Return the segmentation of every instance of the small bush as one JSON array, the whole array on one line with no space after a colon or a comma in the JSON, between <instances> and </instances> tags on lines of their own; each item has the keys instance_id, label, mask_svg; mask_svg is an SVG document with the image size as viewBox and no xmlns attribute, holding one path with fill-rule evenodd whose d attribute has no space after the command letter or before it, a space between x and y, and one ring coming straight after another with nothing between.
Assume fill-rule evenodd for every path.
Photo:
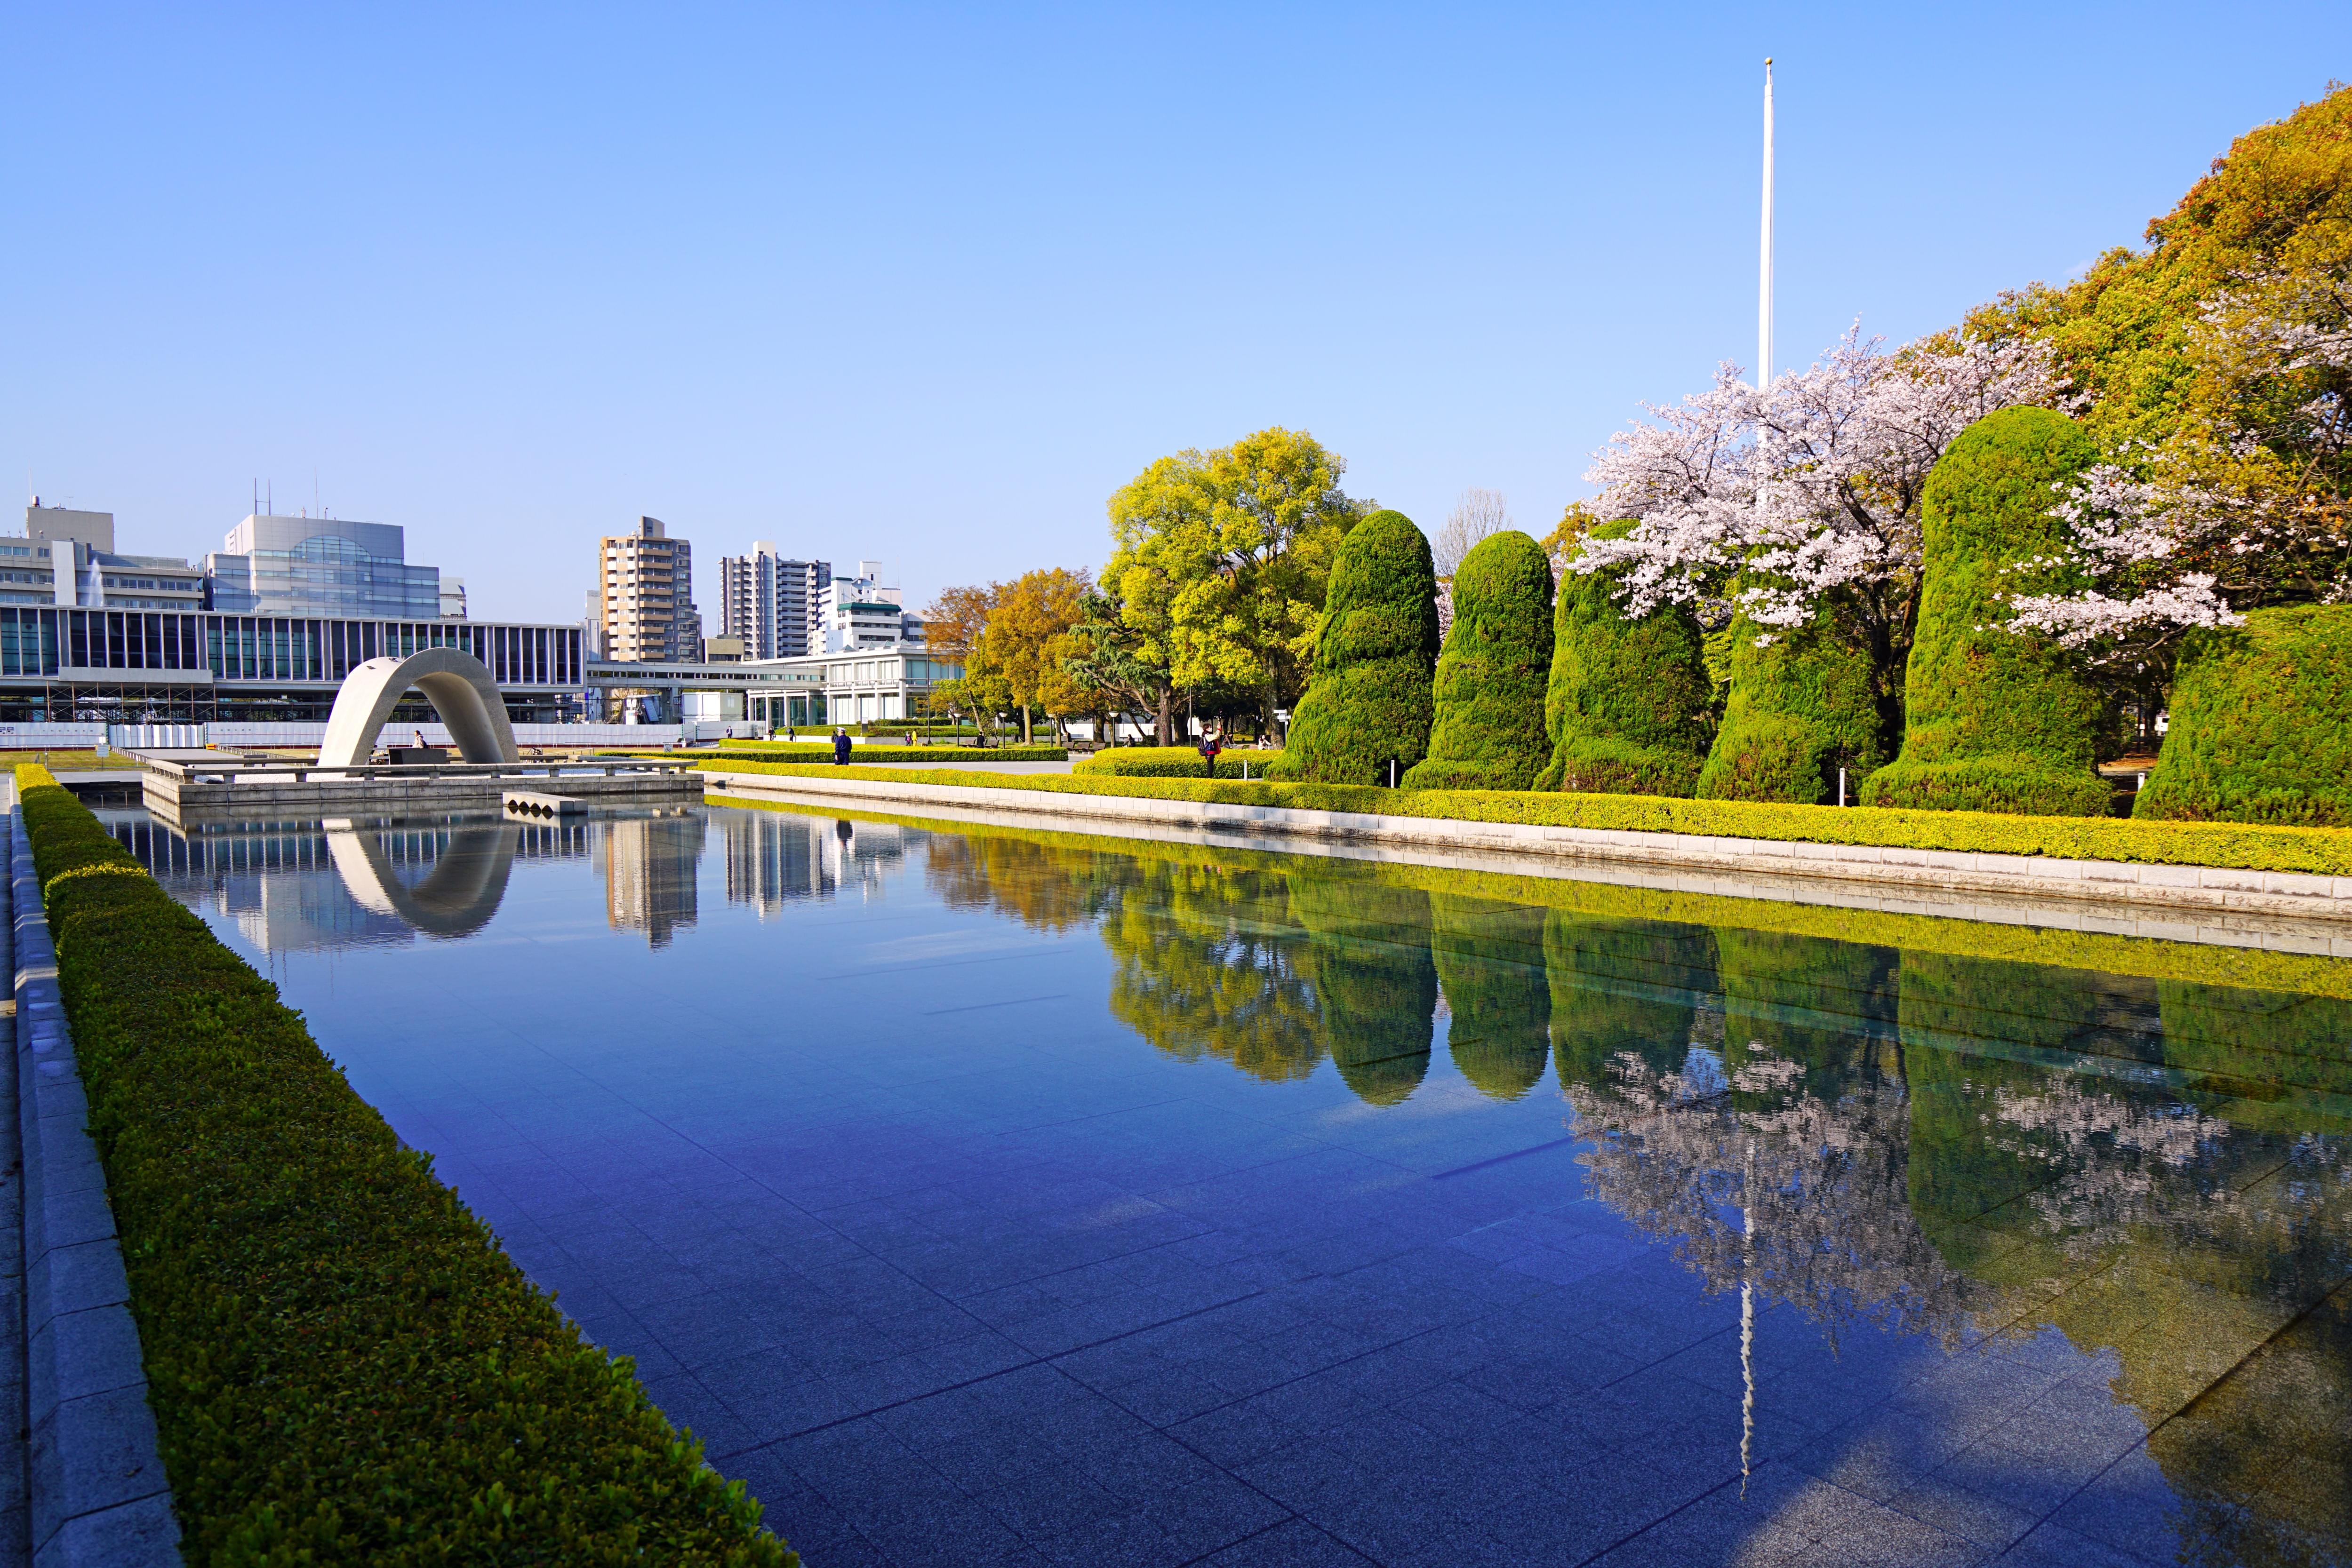
<instances>
[{"instance_id":1,"label":"small bush","mask_svg":"<svg viewBox=\"0 0 2352 1568\"><path fill-rule=\"evenodd\" d=\"M1118 777L1207 779L1204 759L1194 747L1129 747L1105 750L1073 765L1073 774ZM1266 778L1268 766L1282 754L1276 750L1244 749L1223 752L1217 761L1215 778L1240 779L1245 765L1252 779Z\"/></svg>"},{"instance_id":2,"label":"small bush","mask_svg":"<svg viewBox=\"0 0 2352 1568\"><path fill-rule=\"evenodd\" d=\"M2352 608L2306 606L2252 612L2242 627L2193 633L2178 664L2160 765L2135 802L2135 818L2339 825L2352 824Z\"/></svg>"},{"instance_id":3,"label":"small bush","mask_svg":"<svg viewBox=\"0 0 2352 1568\"><path fill-rule=\"evenodd\" d=\"M1550 748L1544 724L1544 704L1552 654L1553 583L1550 565L1540 546L1527 534L1511 529L1487 537L1464 558L1453 580L1454 620L1437 666L1433 690L1434 715L1428 756L1402 779L1404 788L1522 789L1531 787L1545 767Z\"/></svg>"},{"instance_id":4,"label":"small bush","mask_svg":"<svg viewBox=\"0 0 2352 1568\"><path fill-rule=\"evenodd\" d=\"M1870 658L1863 646L1822 620L1795 630L1766 628L1741 616L1729 628L1730 689L1722 723L1695 788L1698 799L1834 802L1838 768L1848 769L1850 800L1855 785L1885 760ZM1769 645L1758 646L1759 636L1769 636Z\"/></svg>"},{"instance_id":5,"label":"small bush","mask_svg":"<svg viewBox=\"0 0 2352 1568\"><path fill-rule=\"evenodd\" d=\"M2064 524L2050 514L2057 487L2096 459L2097 447L2075 422L2052 410L2017 406L1979 419L1955 440L1931 473L1923 497L1923 572L1918 626L1906 672L1906 736L1899 758L1864 781L1863 798L1869 805L2101 817L2109 811L2113 791L2095 772L2108 706L2077 673L2069 655L2046 640L2007 631L2010 595L2057 591L2070 585L2033 564L2063 544Z\"/></svg>"},{"instance_id":6,"label":"small bush","mask_svg":"<svg viewBox=\"0 0 2352 1568\"><path fill-rule=\"evenodd\" d=\"M607 1359L515 1268L487 1228L355 1092L266 981L161 888L79 804L35 768L18 771L25 816L57 946L59 978L122 1248L160 1438L191 1563L717 1564L783 1568L798 1559L759 1528L760 1504L701 1463L700 1446L671 1427L637 1385L629 1361Z\"/></svg>"},{"instance_id":7,"label":"small bush","mask_svg":"<svg viewBox=\"0 0 2352 1568\"><path fill-rule=\"evenodd\" d=\"M1382 510L1362 519L1349 531L1334 557L1312 677L1298 705L1276 775L1308 783L1384 784L1384 769L1390 759L1409 769L1426 754L1433 715L1433 674L1438 645L1434 574L1428 543L1417 527L1401 513Z\"/></svg>"},{"instance_id":8,"label":"small bush","mask_svg":"<svg viewBox=\"0 0 2352 1568\"><path fill-rule=\"evenodd\" d=\"M1570 571L1562 578L1556 603L1554 648L1544 709L1552 754L1535 788L1560 791L1690 796L1707 744L1706 716L1712 694L1699 629L1688 612L1671 606L1635 622L1625 619L1613 601L1614 573ZM1595 529L1596 538L1620 538L1634 525L1620 520Z\"/></svg>"}]
</instances>

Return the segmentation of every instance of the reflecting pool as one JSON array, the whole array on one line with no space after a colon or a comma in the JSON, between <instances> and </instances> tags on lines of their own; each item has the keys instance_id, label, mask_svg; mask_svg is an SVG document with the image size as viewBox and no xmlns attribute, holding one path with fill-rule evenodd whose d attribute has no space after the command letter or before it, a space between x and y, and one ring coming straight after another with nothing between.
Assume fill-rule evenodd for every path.
<instances>
[{"instance_id":1,"label":"reflecting pool","mask_svg":"<svg viewBox=\"0 0 2352 1568\"><path fill-rule=\"evenodd\" d=\"M773 809L712 806L526 827L493 821L259 824L177 835L129 809L100 813L172 889L280 986L353 1082L495 1228L519 1262L769 1506L769 1521L818 1568L854 1563L2064 1563L2329 1564L2352 1561L2352 962L1451 870Z\"/></svg>"}]
</instances>

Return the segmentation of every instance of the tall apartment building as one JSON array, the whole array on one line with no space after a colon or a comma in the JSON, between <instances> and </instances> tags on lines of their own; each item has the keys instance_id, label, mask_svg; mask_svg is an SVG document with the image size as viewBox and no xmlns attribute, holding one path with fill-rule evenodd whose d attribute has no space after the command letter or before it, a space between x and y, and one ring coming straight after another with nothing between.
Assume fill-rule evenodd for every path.
<instances>
[{"instance_id":1,"label":"tall apartment building","mask_svg":"<svg viewBox=\"0 0 2352 1568\"><path fill-rule=\"evenodd\" d=\"M747 658L761 660L801 655L824 648L824 597L833 579L830 562L782 559L772 542L755 541L748 556L721 558L720 635L741 638Z\"/></svg>"},{"instance_id":2,"label":"tall apartment building","mask_svg":"<svg viewBox=\"0 0 2352 1568\"><path fill-rule=\"evenodd\" d=\"M616 662L695 662L701 649L701 620L693 601L690 543L667 535L661 521L644 516L631 533L602 538L599 551L601 642L604 658Z\"/></svg>"}]
</instances>

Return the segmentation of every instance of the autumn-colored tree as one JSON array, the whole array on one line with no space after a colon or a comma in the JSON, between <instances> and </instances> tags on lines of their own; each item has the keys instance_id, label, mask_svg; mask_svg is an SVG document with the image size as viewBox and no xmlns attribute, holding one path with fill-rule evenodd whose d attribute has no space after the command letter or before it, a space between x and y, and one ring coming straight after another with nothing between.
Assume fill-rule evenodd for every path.
<instances>
[{"instance_id":1,"label":"autumn-colored tree","mask_svg":"<svg viewBox=\"0 0 2352 1568\"><path fill-rule=\"evenodd\" d=\"M974 646L1005 585L998 583L943 588L930 607L923 614L926 646L934 653L953 656L966 653Z\"/></svg>"},{"instance_id":2,"label":"autumn-colored tree","mask_svg":"<svg viewBox=\"0 0 2352 1568\"><path fill-rule=\"evenodd\" d=\"M1041 708L1058 713L1074 711L1084 704L1085 695L1060 667L1066 644L1056 646L1080 621L1092 585L1087 573L1056 568L1034 570L1010 582L991 585L992 602L983 624L969 647L966 678L1000 679L1011 706L1019 710L1024 744L1034 738L1033 713Z\"/></svg>"},{"instance_id":3,"label":"autumn-colored tree","mask_svg":"<svg viewBox=\"0 0 2352 1568\"><path fill-rule=\"evenodd\" d=\"M1306 434L1276 426L1212 452L1189 450L1158 460L1110 498L1108 509L1117 550L1102 575L1145 662L1168 669L1177 689L1225 681L1261 691L1269 731L1276 709L1302 689L1334 549L1360 514L1339 486L1345 462ZM1162 701L1162 740L1166 740L1169 713Z\"/></svg>"}]
</instances>

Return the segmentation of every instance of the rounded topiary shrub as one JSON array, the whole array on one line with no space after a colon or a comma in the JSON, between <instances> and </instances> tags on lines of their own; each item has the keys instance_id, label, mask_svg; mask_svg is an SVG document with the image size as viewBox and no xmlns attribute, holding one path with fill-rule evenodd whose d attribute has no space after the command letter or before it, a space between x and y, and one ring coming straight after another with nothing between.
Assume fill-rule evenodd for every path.
<instances>
[{"instance_id":1,"label":"rounded topiary shrub","mask_svg":"<svg viewBox=\"0 0 2352 1568\"><path fill-rule=\"evenodd\" d=\"M2188 640L2177 668L2159 767L2134 803L2136 817L2314 825L2352 825L2352 606L2305 606L2250 612L2242 627L2197 632Z\"/></svg>"},{"instance_id":2,"label":"rounded topiary shrub","mask_svg":"<svg viewBox=\"0 0 2352 1568\"><path fill-rule=\"evenodd\" d=\"M1712 692L1698 624L1681 606L1668 606L1637 621L1625 619L1612 597L1615 573L1565 573L1556 601L1554 648L1545 703L1545 720L1552 753L1535 788L1557 790L1690 796L1706 747L1706 713ZM1594 530L1596 538L1620 538L1635 525L1619 520Z\"/></svg>"},{"instance_id":3,"label":"rounded topiary shrub","mask_svg":"<svg viewBox=\"0 0 2352 1568\"><path fill-rule=\"evenodd\" d=\"M2016 406L1980 418L1952 443L1931 473L1923 497L1923 582L1916 636L1906 672L1906 735L1899 758L1864 782L1863 800L1870 805L2073 816L2105 815L2113 797L2094 768L2107 706L2063 652L2045 640L2009 632L2009 595L2061 590L2066 580L2032 564L2063 545L2065 524L2051 513L2057 487L2096 459L2097 446L2076 422L2049 409Z\"/></svg>"},{"instance_id":4,"label":"rounded topiary shrub","mask_svg":"<svg viewBox=\"0 0 2352 1568\"><path fill-rule=\"evenodd\" d=\"M1742 616L1730 627L1730 687L1723 719L1695 789L1698 799L1834 803L1838 768L1848 770L1848 800L1855 799L1859 781L1885 760L1871 658L1860 640L1843 637L1826 615L1794 630L1764 627Z\"/></svg>"},{"instance_id":5,"label":"rounded topiary shrub","mask_svg":"<svg viewBox=\"0 0 2352 1568\"><path fill-rule=\"evenodd\" d=\"M1555 909L1547 913L1544 939L1553 1065L1561 1090L1611 1088L1613 1073L1630 1059L1660 1074L1682 1070L1701 1006L1718 988L1716 939L1708 928L1645 919L1606 918Z\"/></svg>"},{"instance_id":6,"label":"rounded topiary shrub","mask_svg":"<svg viewBox=\"0 0 2352 1568\"><path fill-rule=\"evenodd\" d=\"M1274 779L1366 785L1386 783L1389 760L1409 769L1426 755L1433 714L1433 673L1439 643L1433 569L1427 539L1403 514L1385 509L1360 520L1342 540L1334 557L1312 676L1296 712L1283 753L1269 770Z\"/></svg>"},{"instance_id":7,"label":"rounded topiary shrub","mask_svg":"<svg viewBox=\"0 0 2352 1568\"><path fill-rule=\"evenodd\" d=\"M1439 660L1434 683L1434 717L1427 757L1402 779L1406 788L1517 790L1529 789L1546 766L1550 747L1544 723L1544 706L1553 643L1553 572L1540 544L1523 532L1511 529L1487 537L1464 558L1453 580L1453 622Z\"/></svg>"}]
</instances>

